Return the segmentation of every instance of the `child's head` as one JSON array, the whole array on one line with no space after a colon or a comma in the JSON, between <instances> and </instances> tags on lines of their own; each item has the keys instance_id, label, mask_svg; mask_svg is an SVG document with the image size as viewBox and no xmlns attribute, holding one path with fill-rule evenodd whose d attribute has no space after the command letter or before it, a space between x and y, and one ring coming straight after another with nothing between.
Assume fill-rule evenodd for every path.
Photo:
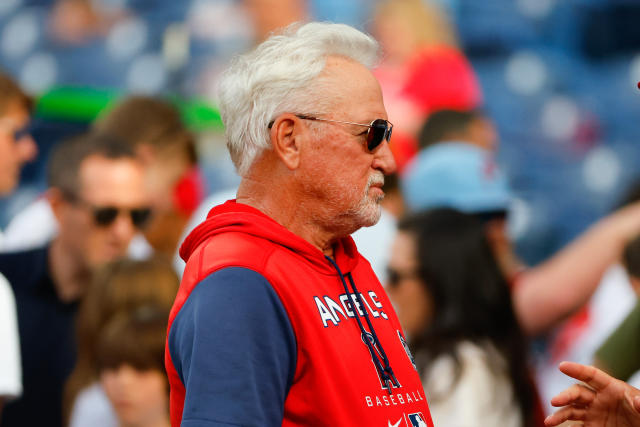
<instances>
[{"instance_id":1,"label":"child's head","mask_svg":"<svg viewBox=\"0 0 640 427\"><path fill-rule=\"evenodd\" d=\"M68 417L77 395L81 390L97 380L96 354L96 343L99 334L108 320L121 311L130 311L139 306L150 304L170 310L179 286L179 280L169 261L159 257L154 257L147 260L122 259L105 266L95 277L82 301L76 321L77 333L77 360L75 368L66 385L65 396L65 417Z\"/></svg>"},{"instance_id":2,"label":"child's head","mask_svg":"<svg viewBox=\"0 0 640 427\"><path fill-rule=\"evenodd\" d=\"M106 325L99 336L97 348L97 365L100 375L100 382L113 407L122 426L133 426L140 427L168 422L168 384L164 368L164 351L168 313L163 307L148 305L128 311L117 313Z\"/></svg>"},{"instance_id":3,"label":"child's head","mask_svg":"<svg viewBox=\"0 0 640 427\"><path fill-rule=\"evenodd\" d=\"M636 294L640 297L640 235L629 242L626 246L623 252L623 263L628 274L632 286Z\"/></svg>"}]
</instances>

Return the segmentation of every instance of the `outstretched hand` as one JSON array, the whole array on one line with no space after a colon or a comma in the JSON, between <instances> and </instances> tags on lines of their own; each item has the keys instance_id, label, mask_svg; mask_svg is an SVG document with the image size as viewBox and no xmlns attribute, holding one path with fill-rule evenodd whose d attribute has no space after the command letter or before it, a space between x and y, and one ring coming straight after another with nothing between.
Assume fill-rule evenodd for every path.
<instances>
[{"instance_id":1,"label":"outstretched hand","mask_svg":"<svg viewBox=\"0 0 640 427\"><path fill-rule=\"evenodd\" d=\"M622 381L616 379L593 367L570 362L562 362L559 366L560 371L584 383L573 385L556 396L550 401L554 407L563 407L545 419L545 423L547 427L557 426L566 421L582 421L585 427L640 427L640 391Z\"/></svg>"}]
</instances>

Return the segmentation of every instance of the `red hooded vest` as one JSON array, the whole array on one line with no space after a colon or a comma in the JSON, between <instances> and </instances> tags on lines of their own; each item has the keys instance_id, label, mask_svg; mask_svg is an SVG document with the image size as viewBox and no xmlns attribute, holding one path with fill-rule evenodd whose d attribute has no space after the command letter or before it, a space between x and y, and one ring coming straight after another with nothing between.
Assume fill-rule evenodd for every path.
<instances>
[{"instance_id":1,"label":"red hooded vest","mask_svg":"<svg viewBox=\"0 0 640 427\"><path fill-rule=\"evenodd\" d=\"M334 259L345 280L344 285L337 270L320 250L252 207L230 201L213 209L206 220L188 236L181 248L181 255L187 262L179 292L170 315L168 335L173 321L197 284L213 272L226 267L244 267L259 273L268 280L283 304L295 335L297 348L295 376L285 400L283 426L433 426L422 385L405 342L401 327L389 300L369 264L358 252L351 237L342 239L335 246ZM171 390L170 397L171 423L175 427L180 424L185 396L185 388L173 364L167 343L165 358ZM380 356L384 352L398 382L387 389L373 360L371 348ZM372 347L365 346L365 339L372 340L371 330L363 316L367 311L377 339ZM361 298L359 300L349 284L353 281ZM359 327L356 316L360 318L366 334Z\"/></svg>"}]
</instances>

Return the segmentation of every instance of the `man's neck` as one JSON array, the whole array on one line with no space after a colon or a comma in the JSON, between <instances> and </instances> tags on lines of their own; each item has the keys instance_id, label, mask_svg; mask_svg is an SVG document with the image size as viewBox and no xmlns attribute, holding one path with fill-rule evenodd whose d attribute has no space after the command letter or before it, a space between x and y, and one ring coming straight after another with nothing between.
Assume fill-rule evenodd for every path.
<instances>
[{"instance_id":1,"label":"man's neck","mask_svg":"<svg viewBox=\"0 0 640 427\"><path fill-rule=\"evenodd\" d=\"M303 205L286 191L286 186L281 186L279 191L275 195L272 189L268 188L260 181L244 178L238 189L236 202L254 207L293 233L310 243L321 251L327 256L334 257L333 245L339 237L333 231L327 230L315 221L312 215L306 215L307 211Z\"/></svg>"},{"instance_id":2,"label":"man's neck","mask_svg":"<svg viewBox=\"0 0 640 427\"><path fill-rule=\"evenodd\" d=\"M49 255L49 267L53 283L59 299L66 303L74 302L80 299L85 292L91 279L90 271L78 260L74 258L72 252L66 249L62 241L57 237L51 244Z\"/></svg>"}]
</instances>

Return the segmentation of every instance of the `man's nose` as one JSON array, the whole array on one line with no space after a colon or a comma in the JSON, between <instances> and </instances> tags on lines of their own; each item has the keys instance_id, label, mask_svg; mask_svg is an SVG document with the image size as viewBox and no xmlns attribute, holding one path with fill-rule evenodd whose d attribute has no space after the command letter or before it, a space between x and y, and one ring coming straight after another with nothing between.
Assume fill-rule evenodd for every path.
<instances>
[{"instance_id":1,"label":"man's nose","mask_svg":"<svg viewBox=\"0 0 640 427\"><path fill-rule=\"evenodd\" d=\"M391 150L388 142L384 141L381 145L374 153L373 168L380 170L386 175L391 174L396 171L397 167L393 154Z\"/></svg>"},{"instance_id":2,"label":"man's nose","mask_svg":"<svg viewBox=\"0 0 640 427\"><path fill-rule=\"evenodd\" d=\"M111 232L122 242L126 244L132 239L137 230L133 223L131 216L128 212L122 212L121 210L111 226Z\"/></svg>"}]
</instances>

